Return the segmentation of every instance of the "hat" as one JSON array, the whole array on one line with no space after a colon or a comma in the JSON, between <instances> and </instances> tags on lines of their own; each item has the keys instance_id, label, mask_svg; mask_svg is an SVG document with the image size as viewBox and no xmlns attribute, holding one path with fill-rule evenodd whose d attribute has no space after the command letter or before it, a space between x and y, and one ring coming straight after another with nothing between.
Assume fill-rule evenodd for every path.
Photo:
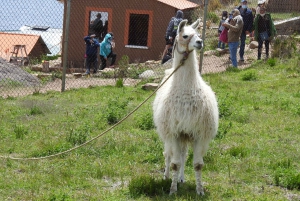
<instances>
[{"instance_id":1,"label":"hat","mask_svg":"<svg viewBox=\"0 0 300 201\"><path fill-rule=\"evenodd\" d=\"M265 3L267 1L265 0L258 0L258 5L261 4Z\"/></svg>"},{"instance_id":2,"label":"hat","mask_svg":"<svg viewBox=\"0 0 300 201\"><path fill-rule=\"evenodd\" d=\"M246 2L248 1L246 0L241 0L241 3Z\"/></svg>"}]
</instances>

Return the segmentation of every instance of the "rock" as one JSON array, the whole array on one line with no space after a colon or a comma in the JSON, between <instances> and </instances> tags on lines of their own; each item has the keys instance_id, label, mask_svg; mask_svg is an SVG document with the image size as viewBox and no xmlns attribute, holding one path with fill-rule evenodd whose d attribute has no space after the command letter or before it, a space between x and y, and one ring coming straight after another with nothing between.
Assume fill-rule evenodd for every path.
<instances>
[{"instance_id":1,"label":"rock","mask_svg":"<svg viewBox=\"0 0 300 201\"><path fill-rule=\"evenodd\" d=\"M141 74L139 76L140 79L144 79L151 78L155 77L155 74L153 70L147 70L145 71Z\"/></svg>"},{"instance_id":2,"label":"rock","mask_svg":"<svg viewBox=\"0 0 300 201\"><path fill-rule=\"evenodd\" d=\"M141 89L148 90L154 90L160 85L156 83L147 83L141 87L143 88Z\"/></svg>"},{"instance_id":3,"label":"rock","mask_svg":"<svg viewBox=\"0 0 300 201\"><path fill-rule=\"evenodd\" d=\"M82 73L73 73L73 75L75 78L76 79L82 77Z\"/></svg>"},{"instance_id":4,"label":"rock","mask_svg":"<svg viewBox=\"0 0 300 201\"><path fill-rule=\"evenodd\" d=\"M250 45L249 43L249 47L250 49L254 49L258 48L258 42L256 41L251 41Z\"/></svg>"}]
</instances>

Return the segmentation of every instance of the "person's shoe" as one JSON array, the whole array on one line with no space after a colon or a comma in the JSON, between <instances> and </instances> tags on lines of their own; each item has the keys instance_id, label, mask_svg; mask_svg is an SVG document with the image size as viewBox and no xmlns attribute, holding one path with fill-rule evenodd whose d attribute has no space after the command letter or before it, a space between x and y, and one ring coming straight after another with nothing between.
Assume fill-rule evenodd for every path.
<instances>
[{"instance_id":1,"label":"person's shoe","mask_svg":"<svg viewBox=\"0 0 300 201\"><path fill-rule=\"evenodd\" d=\"M240 60L240 62L244 62L244 58L240 58L239 62Z\"/></svg>"},{"instance_id":2,"label":"person's shoe","mask_svg":"<svg viewBox=\"0 0 300 201\"><path fill-rule=\"evenodd\" d=\"M83 75L83 76L87 76L91 74L87 72L86 71Z\"/></svg>"},{"instance_id":3,"label":"person's shoe","mask_svg":"<svg viewBox=\"0 0 300 201\"><path fill-rule=\"evenodd\" d=\"M114 65L110 65L112 66L109 66L109 68L114 68Z\"/></svg>"}]
</instances>

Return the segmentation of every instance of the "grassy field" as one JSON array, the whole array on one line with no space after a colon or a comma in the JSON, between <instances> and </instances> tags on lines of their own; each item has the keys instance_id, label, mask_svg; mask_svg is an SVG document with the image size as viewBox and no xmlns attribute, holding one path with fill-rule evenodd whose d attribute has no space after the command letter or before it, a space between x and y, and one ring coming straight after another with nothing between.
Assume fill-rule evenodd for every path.
<instances>
[{"instance_id":1,"label":"grassy field","mask_svg":"<svg viewBox=\"0 0 300 201\"><path fill-rule=\"evenodd\" d=\"M162 145L153 125L151 106L154 96L132 115L120 124L102 136L82 147L64 155L44 160L16 160L0 158L0 200L49 200L53 201L74 200L103 200L107 201L118 200L180 200L184 201L193 200L300 200L300 153L300 56L291 59L254 62L251 68L244 70L230 69L223 73L204 75L203 79L210 84L217 95L220 113L220 123L217 137L213 140L204 162L203 180L205 188L205 196L197 196L195 190L195 180L192 164L192 150L189 151L186 170L186 183L180 184L177 195L168 196L170 181L162 180L164 164ZM68 91L63 93L52 92L17 98L0 99L0 141L0 155L25 158L46 156L64 151L84 143L108 129L136 107L153 92L141 90L141 85L134 87L94 87Z\"/></svg>"}]
</instances>

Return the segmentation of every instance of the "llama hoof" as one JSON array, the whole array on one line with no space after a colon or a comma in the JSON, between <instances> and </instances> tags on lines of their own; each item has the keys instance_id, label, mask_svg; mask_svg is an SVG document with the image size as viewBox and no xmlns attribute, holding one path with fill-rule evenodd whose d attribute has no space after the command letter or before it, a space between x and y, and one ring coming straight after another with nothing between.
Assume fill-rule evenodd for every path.
<instances>
[{"instance_id":1,"label":"llama hoof","mask_svg":"<svg viewBox=\"0 0 300 201\"><path fill-rule=\"evenodd\" d=\"M197 190L197 194L201 196L204 196L205 195L203 187L198 188L195 190Z\"/></svg>"},{"instance_id":2,"label":"llama hoof","mask_svg":"<svg viewBox=\"0 0 300 201\"><path fill-rule=\"evenodd\" d=\"M177 189L175 190L170 189L170 191L169 195L172 195L177 193Z\"/></svg>"}]
</instances>

